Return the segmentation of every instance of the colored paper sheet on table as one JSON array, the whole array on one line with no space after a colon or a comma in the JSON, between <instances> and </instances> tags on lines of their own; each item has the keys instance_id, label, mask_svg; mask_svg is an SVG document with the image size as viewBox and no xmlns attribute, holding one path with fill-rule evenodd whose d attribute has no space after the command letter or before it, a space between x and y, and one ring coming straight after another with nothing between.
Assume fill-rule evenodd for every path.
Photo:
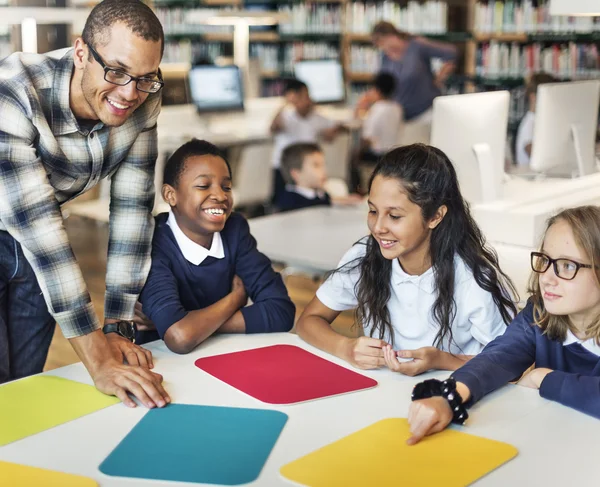
<instances>
[{"instance_id":1,"label":"colored paper sheet on table","mask_svg":"<svg viewBox=\"0 0 600 487\"><path fill-rule=\"evenodd\" d=\"M56 471L22 465L0 461L0 485L14 487L98 487L97 482L90 478Z\"/></svg>"},{"instance_id":2,"label":"colored paper sheet on table","mask_svg":"<svg viewBox=\"0 0 600 487\"><path fill-rule=\"evenodd\" d=\"M414 487L462 487L470 484L516 456L518 449L508 444L448 429L438 434L427 437L413 447L405 444L410 435L408 421L402 417L382 420L283 466L280 470L281 475L292 482L311 487L361 487L367 485L382 487L404 485Z\"/></svg>"},{"instance_id":3,"label":"colored paper sheet on table","mask_svg":"<svg viewBox=\"0 0 600 487\"><path fill-rule=\"evenodd\" d=\"M117 398L105 395L96 390L93 386L53 376L39 375L8 383L0 387L0 446L46 430L115 404L119 402Z\"/></svg>"},{"instance_id":4,"label":"colored paper sheet on table","mask_svg":"<svg viewBox=\"0 0 600 487\"><path fill-rule=\"evenodd\" d=\"M291 404L371 388L377 385L377 381L340 366L298 347L289 345L276 345L254 349L202 358L195 362L196 366L233 387L268 404Z\"/></svg>"},{"instance_id":5,"label":"colored paper sheet on table","mask_svg":"<svg viewBox=\"0 0 600 487\"><path fill-rule=\"evenodd\" d=\"M99 470L107 475L134 478L230 485L236 485L251 482L258 477L288 418L284 413L270 410L173 404L164 408L150 410L103 462Z\"/></svg>"}]
</instances>

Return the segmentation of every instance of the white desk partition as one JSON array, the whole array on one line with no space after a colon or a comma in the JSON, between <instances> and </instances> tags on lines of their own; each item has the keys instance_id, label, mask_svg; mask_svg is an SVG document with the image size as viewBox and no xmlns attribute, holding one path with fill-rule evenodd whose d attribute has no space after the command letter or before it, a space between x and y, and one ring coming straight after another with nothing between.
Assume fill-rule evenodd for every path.
<instances>
[{"instance_id":1,"label":"white desk partition","mask_svg":"<svg viewBox=\"0 0 600 487\"><path fill-rule=\"evenodd\" d=\"M188 355L177 355L168 351L163 342L153 342L148 347L154 354L156 371L164 376L164 383L174 403L273 409L286 413L290 417L258 479L247 486L282 487L291 485L279 475L279 469L287 463L382 419L407 416L413 385L427 378L445 378L449 372L433 372L414 378L403 376L385 369L360 372L378 381L379 385L373 389L289 406L274 406L255 400L196 368L193 361L201 357L276 344L297 345L343 366L349 365L304 343L295 334L272 334L268 335L224 335L211 338ZM467 426L453 428L466 432L510 443L519 449L517 457L472 485L485 487L571 485L580 487L597 486L597 466L592 454L597 450L600 433L600 421L540 398L537 390L509 385L489 396L471 409ZM167 487L179 487L185 484L174 482L159 482L106 476L98 471L99 465L146 413L143 407L129 409L121 405L116 405L0 448L0 460L87 476L96 480L101 487L146 487L152 485ZM81 363L51 371L50 374L91 384L91 380ZM147 460L154 461L152 445L148 445Z\"/></svg>"}]
</instances>

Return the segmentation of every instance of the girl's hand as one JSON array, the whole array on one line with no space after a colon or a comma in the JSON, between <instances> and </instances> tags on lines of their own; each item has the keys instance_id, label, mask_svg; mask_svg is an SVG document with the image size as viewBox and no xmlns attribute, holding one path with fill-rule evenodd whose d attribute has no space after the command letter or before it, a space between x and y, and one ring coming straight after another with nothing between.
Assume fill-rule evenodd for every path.
<instances>
[{"instance_id":1,"label":"girl's hand","mask_svg":"<svg viewBox=\"0 0 600 487\"><path fill-rule=\"evenodd\" d=\"M351 339L348 343L344 358L355 367L362 369L375 369L385 365L382 348L388 346L386 342L382 340L363 336L355 339Z\"/></svg>"},{"instance_id":2,"label":"girl's hand","mask_svg":"<svg viewBox=\"0 0 600 487\"><path fill-rule=\"evenodd\" d=\"M453 416L452 411L448 402L444 397L433 397L412 402L409 409L408 420L412 436L407 441L407 445L413 445L417 443L424 437L444 430L452 420Z\"/></svg>"},{"instance_id":3,"label":"girl's hand","mask_svg":"<svg viewBox=\"0 0 600 487\"><path fill-rule=\"evenodd\" d=\"M535 389L539 389L542 382L548 373L552 372L552 370L547 368L536 368L531 371L523 376L517 383L518 385Z\"/></svg>"},{"instance_id":4,"label":"girl's hand","mask_svg":"<svg viewBox=\"0 0 600 487\"><path fill-rule=\"evenodd\" d=\"M410 376L415 376L423 373L431 369L436 369L440 352L436 347L424 347L410 351L394 351L389 345L383 349L386 366L392 370ZM399 362L397 357L413 360L403 363Z\"/></svg>"}]
</instances>

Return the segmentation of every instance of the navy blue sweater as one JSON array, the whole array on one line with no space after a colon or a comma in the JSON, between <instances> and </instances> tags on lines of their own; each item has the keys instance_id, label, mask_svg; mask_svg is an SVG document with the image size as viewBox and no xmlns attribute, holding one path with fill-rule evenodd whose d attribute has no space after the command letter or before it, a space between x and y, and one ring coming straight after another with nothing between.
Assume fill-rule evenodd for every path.
<instances>
[{"instance_id":1,"label":"navy blue sweater","mask_svg":"<svg viewBox=\"0 0 600 487\"><path fill-rule=\"evenodd\" d=\"M240 277L253 304L241 309L245 322L246 333L285 332L292 328L295 314L295 306L291 301L280 275L273 270L269 259L257 250L256 242L250 233L248 223L241 214L231 213L221 234L225 256L222 260L209 256L198 267L185 259L167 222L168 214L164 213L157 216L153 241L151 270L140 298L144 312L154 323L158 332L140 332L137 337L141 343L164 337L168 328L186 316L188 312L210 306L230 293L233 279L236 274Z\"/></svg>"},{"instance_id":2,"label":"navy blue sweater","mask_svg":"<svg viewBox=\"0 0 600 487\"><path fill-rule=\"evenodd\" d=\"M533 305L529 303L507 328L506 332L492 341L476 356L452 374L455 380L467 385L472 395L467 405L475 403L485 395L518 378L533 364L538 368L548 368L554 370L543 379L539 392L541 396L591 415L600 419L600 358L577 342L566 345L559 341L549 339L533 321Z\"/></svg>"},{"instance_id":3,"label":"navy blue sweater","mask_svg":"<svg viewBox=\"0 0 600 487\"><path fill-rule=\"evenodd\" d=\"M294 191L283 189L277 196L274 202L276 207L282 212L317 206L331 206L331 200L329 194L325 193L323 197L316 196L315 198L309 198Z\"/></svg>"}]
</instances>

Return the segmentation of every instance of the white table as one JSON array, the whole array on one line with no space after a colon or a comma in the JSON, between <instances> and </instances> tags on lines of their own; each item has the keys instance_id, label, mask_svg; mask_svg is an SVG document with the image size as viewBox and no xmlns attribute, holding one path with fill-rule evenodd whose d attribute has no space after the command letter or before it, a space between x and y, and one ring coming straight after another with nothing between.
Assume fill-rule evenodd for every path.
<instances>
[{"instance_id":1,"label":"white table","mask_svg":"<svg viewBox=\"0 0 600 487\"><path fill-rule=\"evenodd\" d=\"M251 233L257 241L258 249L274 261L320 274L336 268L342 256L357 241L369 233L367 225L368 206L361 204L357 206L343 207L315 207L256 218L249 220Z\"/></svg>"},{"instance_id":2,"label":"white table","mask_svg":"<svg viewBox=\"0 0 600 487\"><path fill-rule=\"evenodd\" d=\"M163 342L155 342L149 345L155 357L156 371L164 375L166 387L175 403L274 409L287 413L289 419L258 479L250 485L269 487L290 486L278 473L280 466L384 418L406 417L412 388L419 381L432 377L445 378L448 372L434 372L413 379L384 369L362 373L379 381L379 386L369 390L288 406L274 407L253 399L196 368L193 363L200 357L276 344L294 344L344 366L349 365L304 343L295 334L272 334L268 335L224 335L211 338L189 355L177 355L168 351ZM471 408L469 424L459 430L511 443L520 450L517 457L475 484L484 487L505 487L509 485L547 487L569 485L584 487L598 486L597 467L592 455L597 452L600 435L600 421L541 398L536 390L508 385ZM101 487L150 486L180 487L187 484L109 477L99 472L97 467L112 450L146 413L144 408L129 409L121 405L117 405L0 448L0 460L84 475L95 479ZM91 384L91 380L81 363L47 373ZM148 445L148 461L153 461L152 445Z\"/></svg>"}]
</instances>

